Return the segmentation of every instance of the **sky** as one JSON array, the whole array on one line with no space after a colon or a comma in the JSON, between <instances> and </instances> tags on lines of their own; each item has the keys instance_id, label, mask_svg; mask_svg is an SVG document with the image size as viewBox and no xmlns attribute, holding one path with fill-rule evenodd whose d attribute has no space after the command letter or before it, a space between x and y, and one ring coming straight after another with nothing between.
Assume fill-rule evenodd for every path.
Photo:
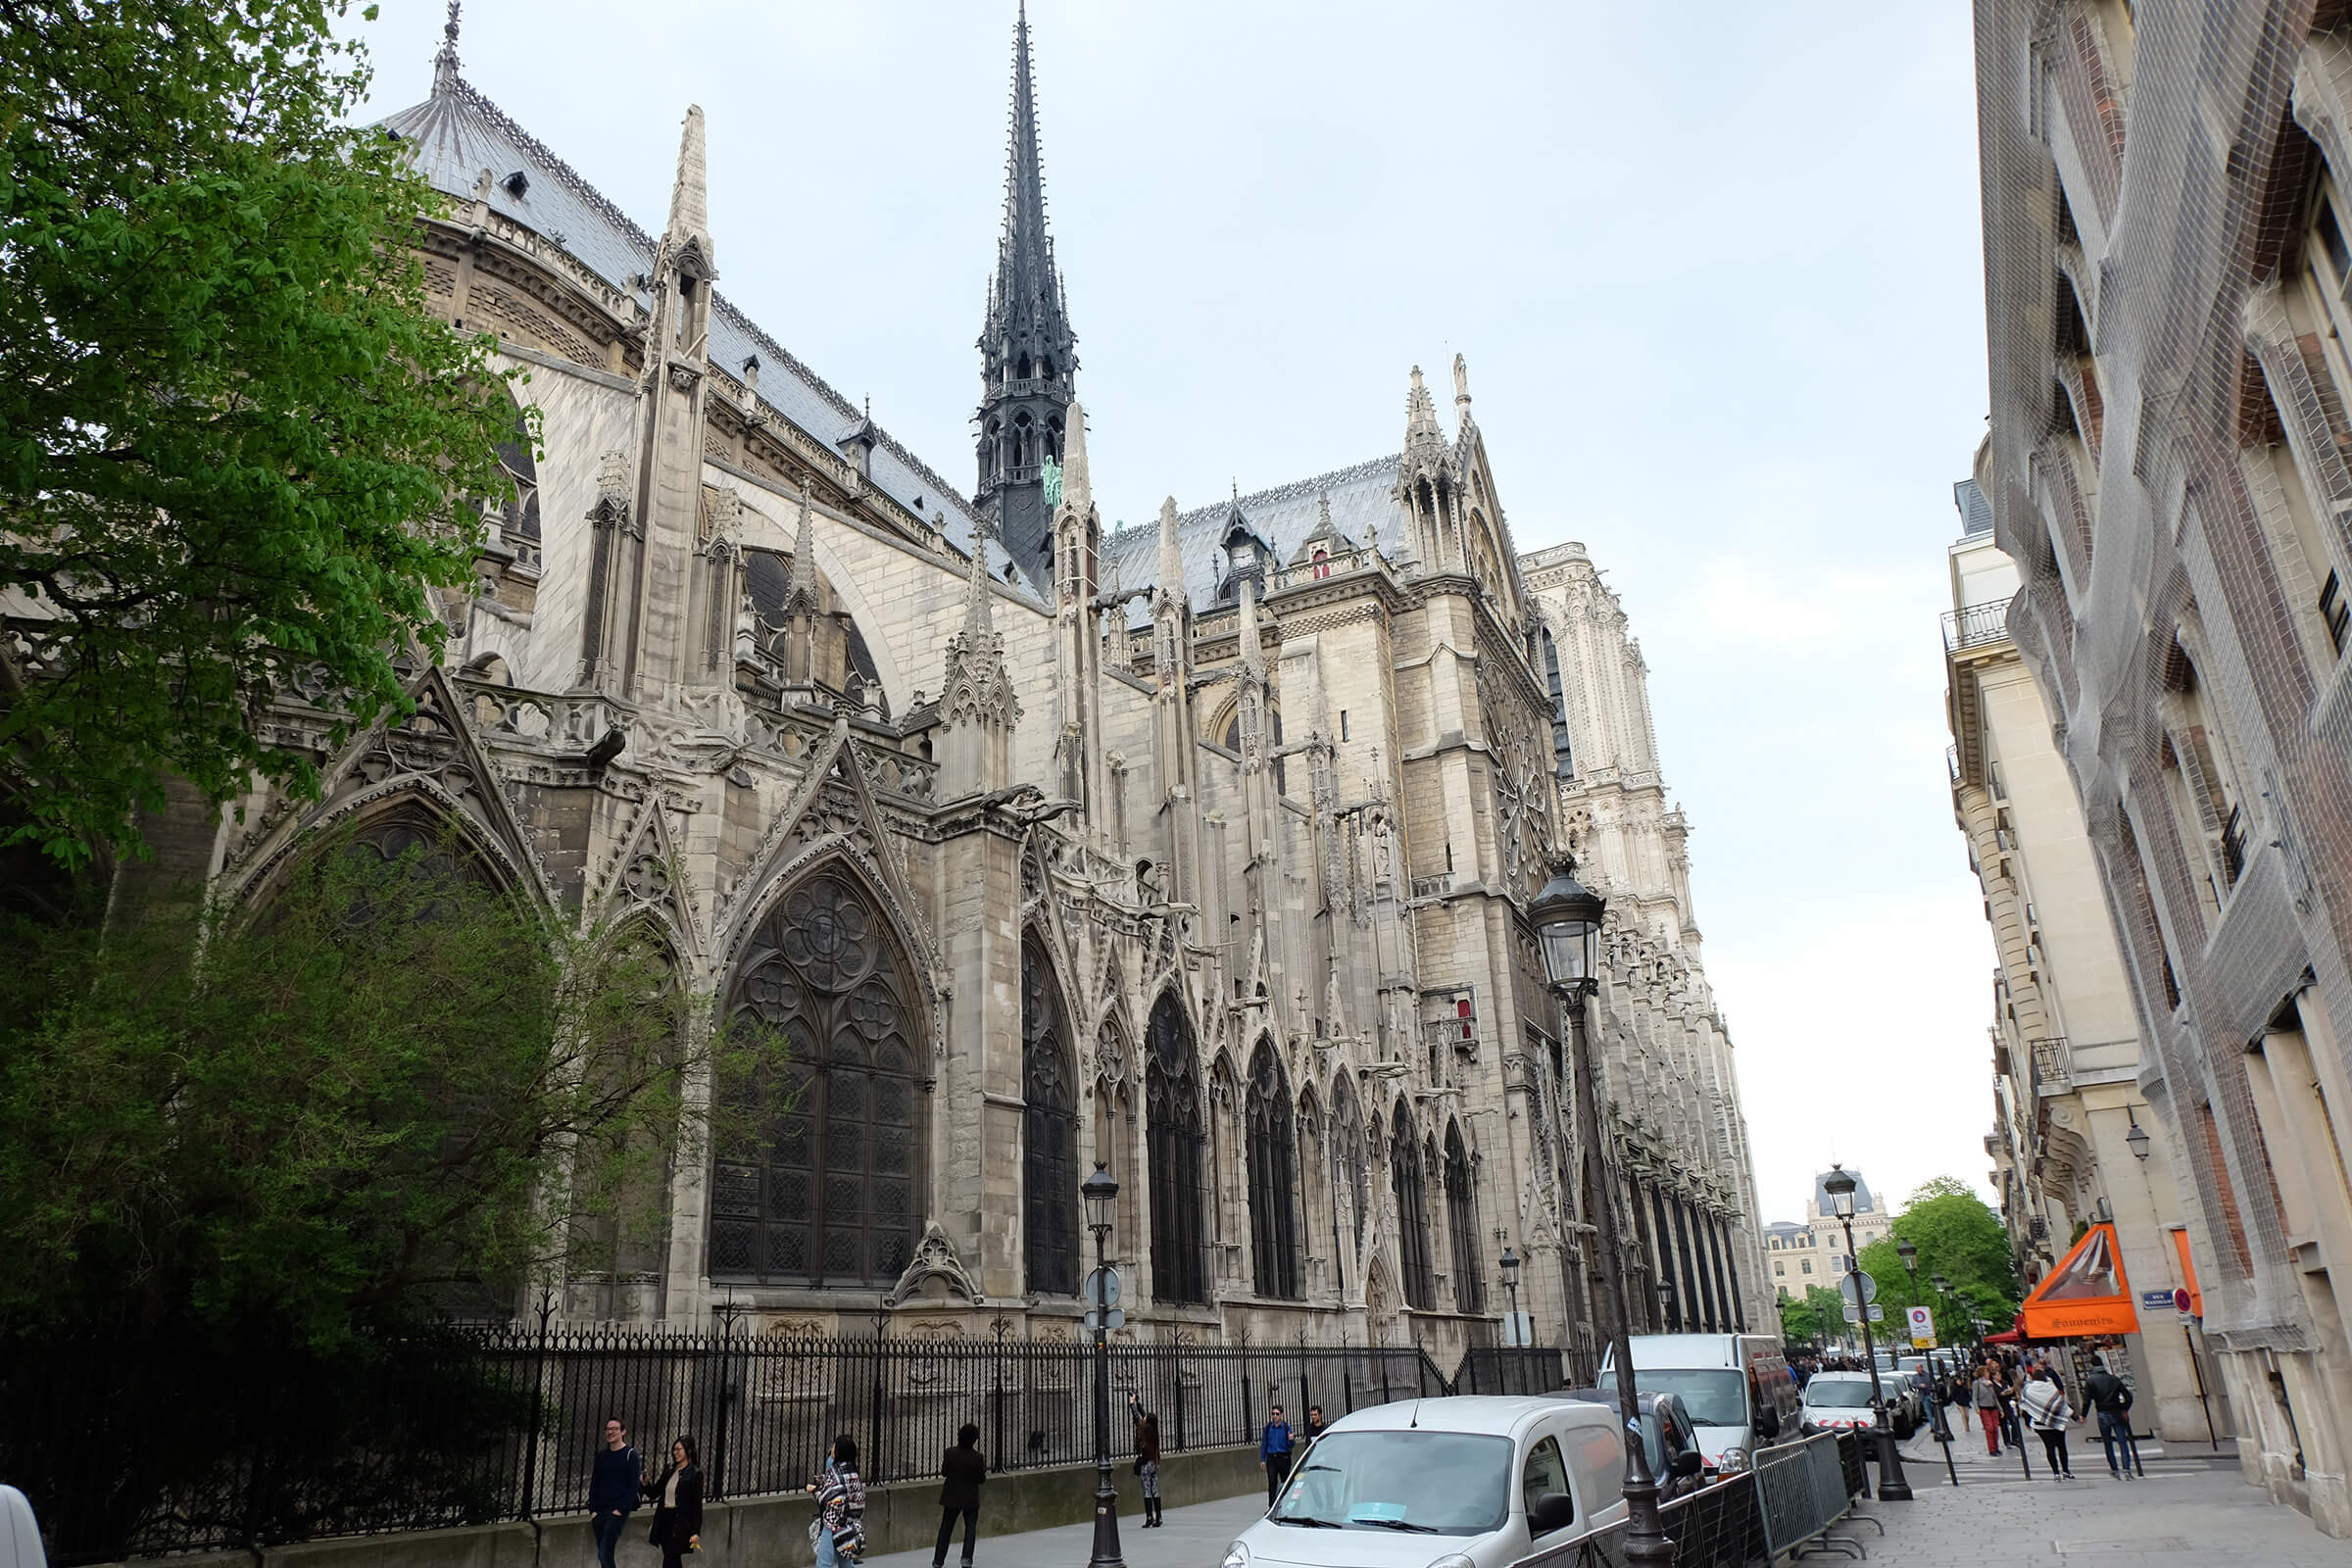
<instances>
[{"instance_id":1,"label":"sky","mask_svg":"<svg viewBox=\"0 0 2352 1568\"><path fill-rule=\"evenodd\" d=\"M1987 413L1971 25L1966 0L1736 2L1691 18L1639 5L1399 0L1033 0L1029 8L1051 224L1078 334L1093 473L1107 522L1312 475L1401 448L1408 369L1419 364L1442 393L1461 352L1516 549L1582 539L1621 598L1645 658L1669 792L1688 813L1705 964L1734 1038L1765 1219L1799 1218L1813 1173L1840 1159L1891 1200L1945 1173L1989 1192L1991 947L1947 793L1941 641L1954 480L1966 475ZM466 0L463 74L649 230L662 228L685 106L708 116L710 220L723 291L939 471L969 486L982 304L1002 217L1013 0L860 0L858 4ZM387 0L366 37L377 68L372 116L425 97L443 6Z\"/></svg>"}]
</instances>

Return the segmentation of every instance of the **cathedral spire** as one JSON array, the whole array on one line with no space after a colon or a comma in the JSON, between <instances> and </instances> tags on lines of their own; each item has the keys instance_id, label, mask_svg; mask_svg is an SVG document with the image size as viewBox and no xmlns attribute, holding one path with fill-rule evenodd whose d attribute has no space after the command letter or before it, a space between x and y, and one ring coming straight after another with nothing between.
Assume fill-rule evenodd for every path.
<instances>
[{"instance_id":1,"label":"cathedral spire","mask_svg":"<svg viewBox=\"0 0 2352 1568\"><path fill-rule=\"evenodd\" d=\"M667 223L662 242L680 257L691 253L701 265L687 269L705 277L713 275L711 243L708 226L708 188L706 167L706 138L704 115L699 106L690 106L684 120Z\"/></svg>"},{"instance_id":2,"label":"cathedral spire","mask_svg":"<svg viewBox=\"0 0 2352 1568\"><path fill-rule=\"evenodd\" d=\"M1042 591L1052 578L1052 511L1043 494L1046 466L1062 461L1065 427L1074 391L1075 338L1067 319L1062 282L1048 230L1029 31L1023 5L1016 22L1003 226L980 336L983 377L976 498L997 518L999 538L1022 574Z\"/></svg>"},{"instance_id":3,"label":"cathedral spire","mask_svg":"<svg viewBox=\"0 0 2352 1568\"><path fill-rule=\"evenodd\" d=\"M1416 366L1411 369L1408 396L1406 446L1408 454L1433 444L1442 449L1446 440L1436 417L1433 398L1426 387L1420 368Z\"/></svg>"},{"instance_id":4,"label":"cathedral spire","mask_svg":"<svg viewBox=\"0 0 2352 1568\"><path fill-rule=\"evenodd\" d=\"M458 84L460 62L458 54L458 44L460 33L460 0L449 0L443 44L434 59L434 96L441 96L454 92Z\"/></svg>"}]
</instances>

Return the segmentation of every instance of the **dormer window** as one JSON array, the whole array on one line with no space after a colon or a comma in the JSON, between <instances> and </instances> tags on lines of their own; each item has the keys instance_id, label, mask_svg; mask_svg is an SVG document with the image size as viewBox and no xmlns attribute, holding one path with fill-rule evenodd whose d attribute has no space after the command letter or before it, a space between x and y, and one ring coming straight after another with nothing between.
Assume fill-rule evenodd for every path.
<instances>
[{"instance_id":1,"label":"dormer window","mask_svg":"<svg viewBox=\"0 0 2352 1568\"><path fill-rule=\"evenodd\" d=\"M511 197L519 200L525 196L529 187L529 181L524 172L517 170L509 173L501 183Z\"/></svg>"}]
</instances>

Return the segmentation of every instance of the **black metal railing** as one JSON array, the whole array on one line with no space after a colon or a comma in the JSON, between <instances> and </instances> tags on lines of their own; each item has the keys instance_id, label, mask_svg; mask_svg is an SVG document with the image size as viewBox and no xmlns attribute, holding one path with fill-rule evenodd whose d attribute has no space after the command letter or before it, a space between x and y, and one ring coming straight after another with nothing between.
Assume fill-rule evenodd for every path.
<instances>
[{"instance_id":1,"label":"black metal railing","mask_svg":"<svg viewBox=\"0 0 2352 1568\"><path fill-rule=\"evenodd\" d=\"M2243 872L2246 859L2245 829L2242 806L2233 804L2221 828L2220 846L2226 885L2232 888Z\"/></svg>"},{"instance_id":2,"label":"black metal railing","mask_svg":"<svg viewBox=\"0 0 2352 1568\"><path fill-rule=\"evenodd\" d=\"M2010 601L2002 600L1969 606L1941 614L1943 640L1947 654L1971 647L2006 640L2009 635L2005 622Z\"/></svg>"},{"instance_id":3,"label":"black metal railing","mask_svg":"<svg viewBox=\"0 0 2352 1568\"><path fill-rule=\"evenodd\" d=\"M583 1510L606 1418L619 1417L648 1457L665 1452L674 1435L694 1435L713 1498L799 1491L837 1433L855 1437L869 1483L929 1478L962 1423L978 1424L994 1470L1070 1467L1093 1460L1094 1350L1084 1338L834 1338L613 1330L542 1333L495 1327L372 1346L325 1364L296 1352L98 1341L0 1348L0 1475L32 1497L54 1562L64 1565L194 1550L243 1549L322 1537L485 1523ZM1478 1348L1448 1376L1419 1348L1215 1347L1175 1343L1113 1346L1109 1355L1113 1453L1132 1453L1129 1396L1156 1415L1170 1452L1250 1444L1276 1401L1298 1423L1318 1403L1328 1418L1398 1398L1464 1393L1538 1393L1566 1386L1558 1349Z\"/></svg>"}]
</instances>

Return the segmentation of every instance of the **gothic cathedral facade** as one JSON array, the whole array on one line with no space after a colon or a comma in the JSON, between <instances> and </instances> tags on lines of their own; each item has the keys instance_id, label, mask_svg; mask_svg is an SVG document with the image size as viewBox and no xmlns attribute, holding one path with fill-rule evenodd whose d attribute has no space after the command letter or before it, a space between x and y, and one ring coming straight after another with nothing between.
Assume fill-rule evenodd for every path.
<instances>
[{"instance_id":1,"label":"gothic cathedral facade","mask_svg":"<svg viewBox=\"0 0 2352 1568\"><path fill-rule=\"evenodd\" d=\"M1519 1300L1545 1342L1591 1342L1590 1231L1570 1151L1561 1025L1525 913L1554 855L1576 849L1621 904L1600 1017L1617 1166L1641 1281L1672 1276L1676 1327L1768 1324L1743 1125L1726 1037L1698 967L1682 858L1613 604L1591 573L1520 561L1458 358L1448 417L1415 369L1397 454L1105 533L1096 502L1065 290L1047 236L1026 23L1017 34L1005 220L980 343L977 477L968 500L722 296L699 109L686 116L665 228L651 236L461 76L453 33L426 101L386 121L450 206L418 228L437 310L500 338L545 420L540 451L518 446L475 591L448 602L454 657L411 672L416 713L330 756L320 803L257 794L217 827L211 860L223 891L257 897L323 826L430 822L462 834L488 874L566 917L645 920L690 985L783 1031L798 1108L759 1150L719 1149L668 1180L665 1232L607 1271L563 1282L570 1318L694 1324L728 1297L774 1328L858 1331L881 1302L949 1337L1010 1309L1037 1335L1070 1331L1085 1264L1077 1185L1099 1161L1120 1182L1115 1235L1133 1337L1420 1343L1440 1351L1495 1342L1504 1248L1524 1258ZM273 721L322 737L327 723L290 693ZM1638 1306L1663 1326L1668 1294L1638 1283Z\"/></svg>"}]
</instances>

